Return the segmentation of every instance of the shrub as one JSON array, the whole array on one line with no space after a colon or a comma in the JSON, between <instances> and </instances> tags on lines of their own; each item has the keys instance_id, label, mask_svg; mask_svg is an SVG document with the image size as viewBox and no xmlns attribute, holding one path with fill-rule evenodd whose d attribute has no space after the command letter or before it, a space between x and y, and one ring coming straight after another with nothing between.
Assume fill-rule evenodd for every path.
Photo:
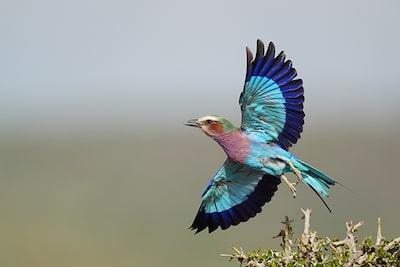
<instances>
[{"instance_id":1,"label":"shrub","mask_svg":"<svg viewBox=\"0 0 400 267\"><path fill-rule=\"evenodd\" d=\"M291 225L292 221L285 217L284 226L277 237L282 237L282 241L281 246L284 251L276 251L269 249L255 251L246 253L241 249L233 248L233 254L221 254L221 256L230 257L230 260L238 260L241 267L289 266L328 266L326 267L338 266L400 266L400 237L390 240L385 239L381 234L380 218L378 218L378 225L376 241L374 243L371 236L365 237L360 244L358 238L353 234L365 223L361 222L354 224L351 222L346 222L346 237L342 240L333 239L318 236L316 231L310 231L310 221L311 209L302 210L304 217L304 230L301 236L296 238L293 243L292 236L293 233Z\"/></svg>"}]
</instances>

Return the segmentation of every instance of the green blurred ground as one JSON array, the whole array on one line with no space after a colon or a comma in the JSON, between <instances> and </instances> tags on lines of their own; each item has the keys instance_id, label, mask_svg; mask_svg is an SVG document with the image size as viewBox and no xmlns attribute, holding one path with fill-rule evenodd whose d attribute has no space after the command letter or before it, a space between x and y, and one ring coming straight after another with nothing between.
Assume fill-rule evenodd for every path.
<instances>
[{"instance_id":1,"label":"green blurred ground","mask_svg":"<svg viewBox=\"0 0 400 267\"><path fill-rule=\"evenodd\" d=\"M331 215L306 185L298 185L298 197L293 199L284 184L273 199L256 218L225 231L218 230L211 235L205 232L195 235L187 229L198 209L200 192L226 157L213 142L192 129L178 136L170 134L161 139L154 136L138 137L125 135L104 137L38 138L0 138L0 266L29 266L33 267L76 266L237 266L224 258L219 257L219 253L230 253L232 246L242 246L246 251L262 247L279 248L279 240L270 238L279 232L284 215L294 219L295 236L301 233L301 208L313 208L312 227L322 235L344 237L346 220L366 220L366 225L358 235L375 234L376 218L381 215L384 236L391 238L400 235L398 228L400 215L398 210L400 181L399 176L399 133L363 136L354 133L335 134L306 133L293 151L299 157L323 170L352 190L339 186L333 188L328 202L333 211Z\"/></svg>"}]
</instances>

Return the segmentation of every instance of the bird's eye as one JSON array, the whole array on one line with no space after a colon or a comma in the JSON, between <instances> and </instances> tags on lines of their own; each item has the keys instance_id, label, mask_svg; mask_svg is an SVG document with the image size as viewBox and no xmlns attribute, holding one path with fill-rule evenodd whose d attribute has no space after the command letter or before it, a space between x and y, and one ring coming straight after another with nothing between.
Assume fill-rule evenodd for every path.
<instances>
[{"instance_id":1,"label":"bird's eye","mask_svg":"<svg viewBox=\"0 0 400 267\"><path fill-rule=\"evenodd\" d=\"M206 120L207 125L208 124L211 124L213 121L210 119Z\"/></svg>"}]
</instances>

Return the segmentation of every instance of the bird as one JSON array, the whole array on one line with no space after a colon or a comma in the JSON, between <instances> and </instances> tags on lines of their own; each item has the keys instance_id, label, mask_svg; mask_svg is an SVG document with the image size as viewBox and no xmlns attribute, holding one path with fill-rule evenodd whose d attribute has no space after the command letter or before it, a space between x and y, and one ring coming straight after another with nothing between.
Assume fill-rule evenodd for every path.
<instances>
[{"instance_id":1,"label":"bird","mask_svg":"<svg viewBox=\"0 0 400 267\"><path fill-rule=\"evenodd\" d=\"M298 141L302 132L305 114L303 110L304 98L303 80L297 78L297 72L293 65L292 61L287 59L283 51L276 55L275 46L271 41L266 50L264 43L258 38L255 58L250 49L246 46L247 66L244 86L239 98L239 103L241 111L241 126L236 126L228 120L218 115L208 115L195 119L188 120L184 125L198 128L209 137L218 143L228 157L206 186L201 196L201 203L194 220L189 228L198 233L208 228L209 234L219 227L223 230L246 221L260 213L264 205L271 200L282 181L288 186L293 197L296 196L296 185L301 182L309 186L318 196L331 213L330 209L323 198L329 197L329 188L338 182L289 152L289 148ZM299 181L291 183L284 173L294 173Z\"/></svg>"}]
</instances>

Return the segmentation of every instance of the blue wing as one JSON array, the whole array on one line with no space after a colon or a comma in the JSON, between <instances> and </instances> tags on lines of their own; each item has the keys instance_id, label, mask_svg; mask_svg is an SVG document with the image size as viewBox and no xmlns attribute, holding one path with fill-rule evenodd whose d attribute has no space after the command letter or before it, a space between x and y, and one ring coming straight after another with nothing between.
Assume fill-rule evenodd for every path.
<instances>
[{"instance_id":1,"label":"blue wing","mask_svg":"<svg viewBox=\"0 0 400 267\"><path fill-rule=\"evenodd\" d=\"M264 44L261 40L257 40L257 51L254 60L250 49L246 47L247 55L247 72L243 92L241 93L239 103L241 107L242 117L241 130L249 134L255 133L265 135L265 142L273 141L277 143L286 150L300 138L304 121L303 103L304 99L302 83L302 79L294 79L297 75L296 71L292 66L291 60L285 60L285 54L282 52L275 56L275 49L274 45L271 41L265 54Z\"/></svg>"},{"instance_id":2,"label":"blue wing","mask_svg":"<svg viewBox=\"0 0 400 267\"><path fill-rule=\"evenodd\" d=\"M261 207L267 202L269 202L277 189L280 182L279 178L259 172L250 169L237 164L227 159L208 184L202 195L202 202L195 218L190 228L198 233L208 227L210 233L215 230L220 226L223 230L228 228L232 225L236 225L249 219L261 211Z\"/></svg>"}]
</instances>

